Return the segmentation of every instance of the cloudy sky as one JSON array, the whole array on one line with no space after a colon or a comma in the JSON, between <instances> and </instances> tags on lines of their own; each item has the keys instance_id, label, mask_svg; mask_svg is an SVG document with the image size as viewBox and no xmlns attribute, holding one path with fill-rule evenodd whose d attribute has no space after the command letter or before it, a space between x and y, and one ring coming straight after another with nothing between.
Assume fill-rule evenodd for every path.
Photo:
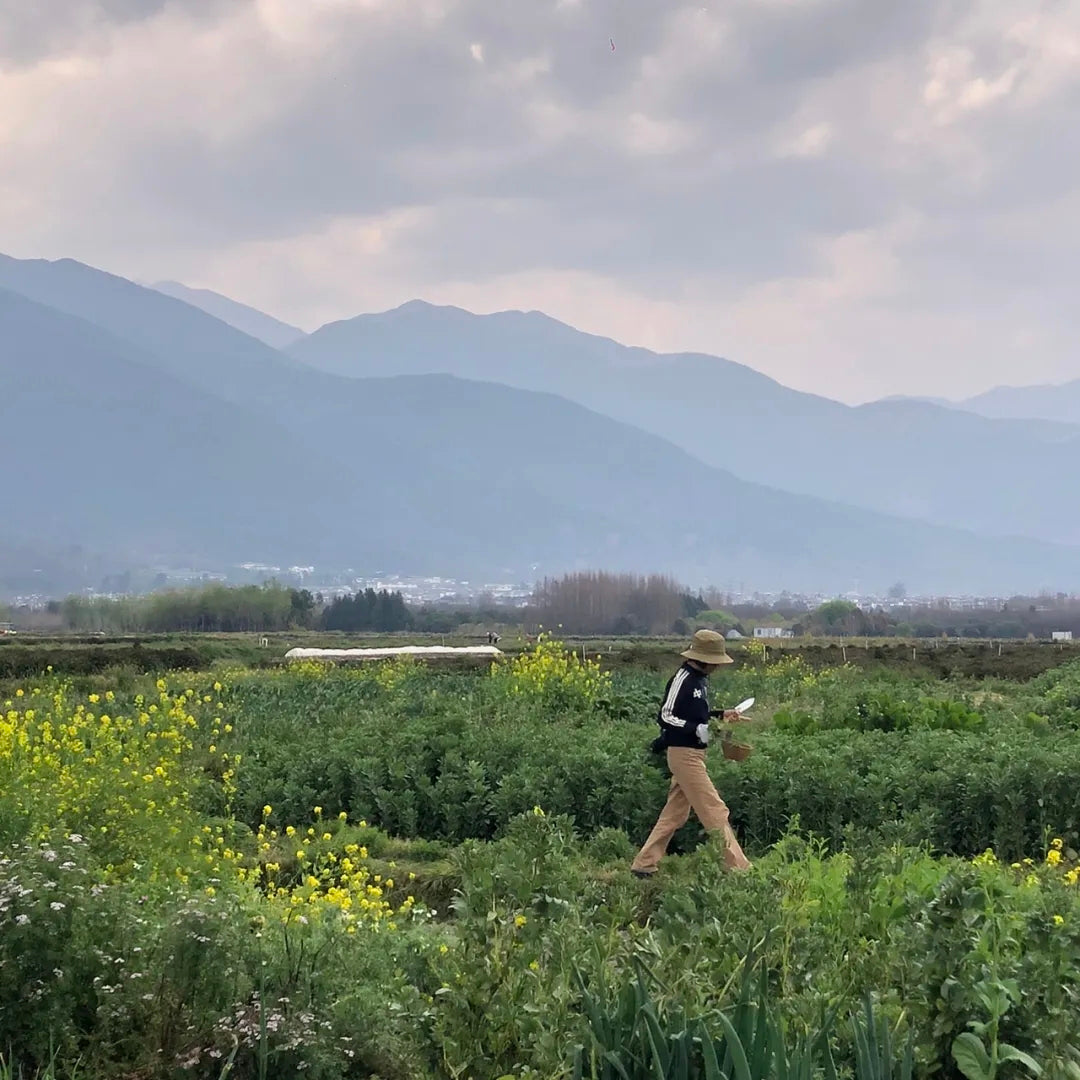
<instances>
[{"instance_id":1,"label":"cloudy sky","mask_svg":"<svg viewBox=\"0 0 1080 1080\"><path fill-rule=\"evenodd\" d=\"M306 328L419 297L478 310L539 309L588 330L661 350L698 349L746 363L790 384L853 402L895 392L963 395L997 384L1080 378L1080 304L1075 299L1080 223L1080 3L1074 0L215 0L0 0L0 251L21 257L74 257L139 280L172 278L222 291Z\"/></svg>"}]
</instances>

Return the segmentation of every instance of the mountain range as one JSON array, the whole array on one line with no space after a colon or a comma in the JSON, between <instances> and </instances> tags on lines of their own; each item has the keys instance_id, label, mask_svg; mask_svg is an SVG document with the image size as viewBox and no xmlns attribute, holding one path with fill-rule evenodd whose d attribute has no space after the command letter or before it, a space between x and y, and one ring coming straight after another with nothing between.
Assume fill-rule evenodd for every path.
<instances>
[{"instance_id":1,"label":"mountain range","mask_svg":"<svg viewBox=\"0 0 1080 1080\"><path fill-rule=\"evenodd\" d=\"M700 356L666 358L585 335L536 313L483 317L421 304L332 326L278 350L191 303L70 260L0 259L0 423L10 450L0 461L0 479L15 511L0 526L0 561L34 546L74 544L129 559L293 562L415 573L528 577L580 567L667 571L692 582L804 589L882 588L899 578L915 589L977 592L1076 586L1080 577L1080 550L1045 538L992 535L1011 530L990 514L993 530L954 512L948 525L882 513L873 489L856 498L796 490L811 472L804 459L816 457L820 472L879 476L863 459L895 453L962 479L952 455L961 447L970 473L985 467L964 441L987 453L996 437L1022 443L1022 462L1055 460L1080 434L1072 426L965 419L953 430L950 410L898 402L875 415L787 389L736 363ZM736 445L752 437L757 456L785 459L764 482L745 468L756 456ZM954 442L917 453L927 427ZM1021 469L996 479L1002 487L1026 486ZM949 482L940 477L904 492L934 493ZM1012 490L996 506L1016 512L1024 497ZM834 460L837 445L860 460Z\"/></svg>"},{"instance_id":2,"label":"mountain range","mask_svg":"<svg viewBox=\"0 0 1080 1080\"><path fill-rule=\"evenodd\" d=\"M175 281L160 281L149 286L154 290L183 301L206 312L249 335L275 348L284 348L305 336L304 331L211 290L191 288Z\"/></svg>"},{"instance_id":3,"label":"mountain range","mask_svg":"<svg viewBox=\"0 0 1080 1080\"><path fill-rule=\"evenodd\" d=\"M1012 386L1000 386L958 403L960 408L989 417L1028 417L1080 424L1080 378L1061 384L1054 385L1048 384L1016 387Z\"/></svg>"},{"instance_id":4,"label":"mountain range","mask_svg":"<svg viewBox=\"0 0 1080 1080\"><path fill-rule=\"evenodd\" d=\"M993 419L1016 419L1041 420L1080 426L1080 378L1059 384L1042 384L1026 386L998 386L966 399L952 400L941 398L898 395L882 400L893 402L906 402L933 403L949 409L967 412Z\"/></svg>"},{"instance_id":5,"label":"mountain range","mask_svg":"<svg viewBox=\"0 0 1080 1080\"><path fill-rule=\"evenodd\" d=\"M1080 448L1080 426L1042 421L990 419L928 402L896 399L855 407L788 388L741 364L701 354L661 355L579 332L538 313L509 312L486 316L414 302L392 311L330 324L289 346L289 355L324 370L361 378L393 372L441 372L557 394L668 439L708 464L729 469L745 479L804 494L993 535L1018 535L1080 544L1080 503L1061 496L1073 486L1073 457Z\"/></svg>"}]
</instances>

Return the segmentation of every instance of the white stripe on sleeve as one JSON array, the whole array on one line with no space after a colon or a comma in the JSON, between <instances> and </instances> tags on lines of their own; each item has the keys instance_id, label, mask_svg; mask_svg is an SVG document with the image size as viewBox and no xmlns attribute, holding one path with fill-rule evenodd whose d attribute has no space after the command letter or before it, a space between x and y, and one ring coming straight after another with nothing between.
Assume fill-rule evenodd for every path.
<instances>
[{"instance_id":1,"label":"white stripe on sleeve","mask_svg":"<svg viewBox=\"0 0 1080 1080\"><path fill-rule=\"evenodd\" d=\"M680 669L673 679L668 693L661 709L661 722L673 727L680 728L686 726L686 720L675 716L673 710L680 690L688 674L685 669Z\"/></svg>"}]
</instances>

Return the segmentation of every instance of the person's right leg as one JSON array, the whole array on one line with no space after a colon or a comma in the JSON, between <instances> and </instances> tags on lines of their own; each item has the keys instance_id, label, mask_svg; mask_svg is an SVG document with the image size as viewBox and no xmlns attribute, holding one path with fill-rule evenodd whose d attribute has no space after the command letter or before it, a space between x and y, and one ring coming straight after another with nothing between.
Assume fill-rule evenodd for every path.
<instances>
[{"instance_id":1,"label":"person's right leg","mask_svg":"<svg viewBox=\"0 0 1080 1080\"><path fill-rule=\"evenodd\" d=\"M632 864L631 870L640 876L655 873L661 858L666 852L668 844L675 833L688 819L690 811L690 802L673 775L667 801L651 833ZM674 748L668 750L669 763Z\"/></svg>"},{"instance_id":2,"label":"person's right leg","mask_svg":"<svg viewBox=\"0 0 1080 1080\"><path fill-rule=\"evenodd\" d=\"M705 751L686 748L672 748L669 752L669 763L674 781L685 795L691 807L707 833L716 834L722 839L725 849L725 865L730 869L748 869L751 865L744 853L729 823L729 810L715 788L705 766Z\"/></svg>"}]
</instances>

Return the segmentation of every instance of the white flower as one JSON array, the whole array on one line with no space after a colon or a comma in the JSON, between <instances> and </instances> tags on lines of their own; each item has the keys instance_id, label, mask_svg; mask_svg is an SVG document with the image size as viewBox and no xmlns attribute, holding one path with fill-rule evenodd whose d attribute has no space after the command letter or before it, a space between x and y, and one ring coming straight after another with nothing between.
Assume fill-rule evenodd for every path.
<instances>
[{"instance_id":1,"label":"white flower","mask_svg":"<svg viewBox=\"0 0 1080 1080\"><path fill-rule=\"evenodd\" d=\"M59 911L65 909L65 904L61 902L57 901L50 902L50 908L54 911Z\"/></svg>"},{"instance_id":2,"label":"white flower","mask_svg":"<svg viewBox=\"0 0 1080 1080\"><path fill-rule=\"evenodd\" d=\"M30 920L28 916L24 914L20 914L16 916L15 921L17 925L25 925L29 924Z\"/></svg>"}]
</instances>

